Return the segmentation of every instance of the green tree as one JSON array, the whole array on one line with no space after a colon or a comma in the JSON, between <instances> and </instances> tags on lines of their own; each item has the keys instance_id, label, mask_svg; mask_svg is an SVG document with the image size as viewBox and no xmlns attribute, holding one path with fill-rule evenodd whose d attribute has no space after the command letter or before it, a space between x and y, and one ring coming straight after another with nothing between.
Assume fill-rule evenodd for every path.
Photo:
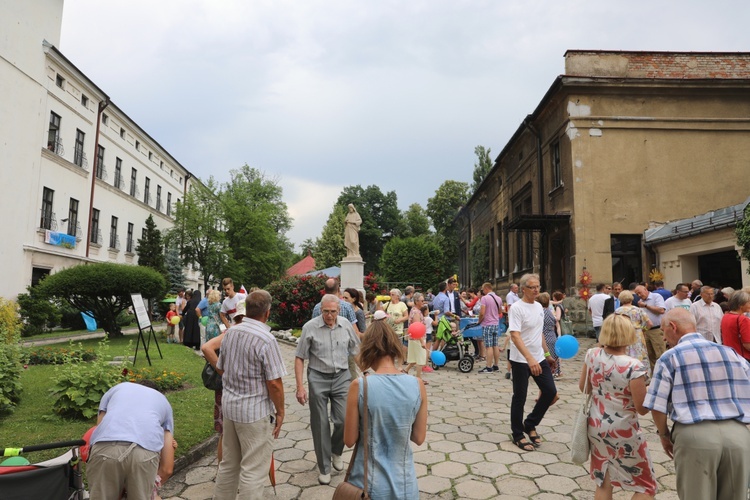
<instances>
[{"instance_id":1,"label":"green tree","mask_svg":"<svg viewBox=\"0 0 750 500\"><path fill-rule=\"evenodd\" d=\"M491 170L493 165L490 155L491 149L489 148L485 149L483 145L476 146L474 151L478 161L474 164L473 179L472 191L476 191L481 183Z\"/></svg>"},{"instance_id":2,"label":"green tree","mask_svg":"<svg viewBox=\"0 0 750 500\"><path fill-rule=\"evenodd\" d=\"M430 226L430 222L426 212L422 206L414 202L401 215L402 219L399 231L398 236L403 238L427 236L431 234Z\"/></svg>"},{"instance_id":3,"label":"green tree","mask_svg":"<svg viewBox=\"0 0 750 500\"><path fill-rule=\"evenodd\" d=\"M142 238L137 240L136 252L138 255L138 265L152 268L163 274L166 274L164 255L164 244L161 232L157 229L152 215L149 215L145 222L146 227Z\"/></svg>"},{"instance_id":4,"label":"green tree","mask_svg":"<svg viewBox=\"0 0 750 500\"><path fill-rule=\"evenodd\" d=\"M442 276L447 277L458 272L458 238L459 234L454 220L460 209L465 205L469 198L469 187L467 183L451 180L446 180L440 186L433 197L429 198L426 211L431 220L436 233L436 242L443 252L442 267Z\"/></svg>"},{"instance_id":5,"label":"green tree","mask_svg":"<svg viewBox=\"0 0 750 500\"><path fill-rule=\"evenodd\" d=\"M321 235L316 241L313 256L315 259L317 269L324 269L328 267L337 266L346 255L346 249L344 245L344 221L347 211L343 206L335 204L322 231Z\"/></svg>"},{"instance_id":6,"label":"green tree","mask_svg":"<svg viewBox=\"0 0 750 500\"><path fill-rule=\"evenodd\" d=\"M21 335L25 337L43 333L50 327L60 323L62 314L56 304L38 292L38 287L27 286L27 293L22 293L17 296L17 302L19 306L19 314L22 320L22 326Z\"/></svg>"},{"instance_id":7,"label":"green tree","mask_svg":"<svg viewBox=\"0 0 750 500\"><path fill-rule=\"evenodd\" d=\"M180 289L186 287L186 278L183 265L180 257L178 248L174 245L173 245L168 248L165 258L166 276L168 284L168 293L176 294Z\"/></svg>"},{"instance_id":8,"label":"green tree","mask_svg":"<svg viewBox=\"0 0 750 500\"><path fill-rule=\"evenodd\" d=\"M471 265L471 285L475 287L480 287L484 282L489 280L489 236L485 233L476 236L472 241L470 245Z\"/></svg>"},{"instance_id":9,"label":"green tree","mask_svg":"<svg viewBox=\"0 0 750 500\"><path fill-rule=\"evenodd\" d=\"M359 234L360 246L360 254L365 262L365 272L376 271L384 246L399 230L401 214L397 205L397 196L394 190L384 194L377 185L372 185L364 188L360 185L345 187L335 204L345 209L349 203L353 203L362 219L362 223ZM342 229L342 242L343 240L343 227Z\"/></svg>"},{"instance_id":10,"label":"green tree","mask_svg":"<svg viewBox=\"0 0 750 500\"><path fill-rule=\"evenodd\" d=\"M747 260L750 260L750 205L745 207L743 214L743 218L738 221L736 225L735 232L737 239L737 245L740 249L741 257ZM750 269L748 269L748 273L750 273Z\"/></svg>"},{"instance_id":11,"label":"green tree","mask_svg":"<svg viewBox=\"0 0 750 500\"><path fill-rule=\"evenodd\" d=\"M109 263L95 263L67 268L47 277L37 285L36 290L41 297L63 300L79 311L90 311L98 323L110 337L123 335L117 320L118 315L131 305L130 293L140 293L145 300L161 296L166 288L166 280L162 274L148 267Z\"/></svg>"},{"instance_id":12,"label":"green tree","mask_svg":"<svg viewBox=\"0 0 750 500\"><path fill-rule=\"evenodd\" d=\"M176 245L180 248L184 265L193 264L199 269L203 276L204 282L204 289L208 289L208 284L222 278L221 274L227 263L232 256L226 244L224 209L219 197L218 187L212 176L204 186L193 184L182 201L177 203L174 212L174 226L166 234L166 240L169 245Z\"/></svg>"},{"instance_id":13,"label":"green tree","mask_svg":"<svg viewBox=\"0 0 750 500\"><path fill-rule=\"evenodd\" d=\"M439 246L430 239L413 237L415 238L393 238L384 246L380 264L381 274L386 281L414 283L424 290L435 287L441 279L441 270L442 252Z\"/></svg>"},{"instance_id":14,"label":"green tree","mask_svg":"<svg viewBox=\"0 0 750 500\"><path fill-rule=\"evenodd\" d=\"M276 180L267 178L260 170L245 165L240 169L231 171L231 182L224 184L221 195L226 223L226 239L238 269L240 281L246 284L262 287L283 275L285 270L291 263L293 256L292 246L284 234L291 228L291 219L288 213L287 207L282 198L283 190Z\"/></svg>"}]
</instances>

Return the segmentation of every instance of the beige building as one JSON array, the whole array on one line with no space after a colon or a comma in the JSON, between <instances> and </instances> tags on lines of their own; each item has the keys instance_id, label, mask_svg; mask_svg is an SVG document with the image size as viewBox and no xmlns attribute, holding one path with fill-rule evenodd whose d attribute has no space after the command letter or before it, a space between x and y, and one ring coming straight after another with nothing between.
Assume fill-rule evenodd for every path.
<instances>
[{"instance_id":1,"label":"beige building","mask_svg":"<svg viewBox=\"0 0 750 500\"><path fill-rule=\"evenodd\" d=\"M526 117L498 156L492 169L456 219L462 228L460 243L460 275L489 280L502 289L528 271L541 274L543 289L571 291L585 267L597 283L618 280L626 282L646 280L653 265L664 271L664 262L656 253L666 245L645 245L644 231L668 222L691 217L744 202L750 193L750 53L693 53L585 51L568 51L565 55L565 74L557 78L532 113ZM471 260L472 240L489 241L488 264ZM697 258L705 249L695 252L695 263L684 266L680 281L702 278ZM664 286L674 286L677 275L669 273Z\"/></svg>"}]
</instances>

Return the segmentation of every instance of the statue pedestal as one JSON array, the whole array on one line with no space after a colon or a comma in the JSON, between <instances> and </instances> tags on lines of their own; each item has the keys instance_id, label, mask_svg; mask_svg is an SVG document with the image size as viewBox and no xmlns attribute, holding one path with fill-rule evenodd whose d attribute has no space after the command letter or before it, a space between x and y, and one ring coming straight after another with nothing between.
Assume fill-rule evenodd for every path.
<instances>
[{"instance_id":1,"label":"statue pedestal","mask_svg":"<svg viewBox=\"0 0 750 500\"><path fill-rule=\"evenodd\" d=\"M340 282L342 291L347 288L354 288L362 292L364 289L364 261L359 257L347 257L342 260L340 264L341 270Z\"/></svg>"}]
</instances>

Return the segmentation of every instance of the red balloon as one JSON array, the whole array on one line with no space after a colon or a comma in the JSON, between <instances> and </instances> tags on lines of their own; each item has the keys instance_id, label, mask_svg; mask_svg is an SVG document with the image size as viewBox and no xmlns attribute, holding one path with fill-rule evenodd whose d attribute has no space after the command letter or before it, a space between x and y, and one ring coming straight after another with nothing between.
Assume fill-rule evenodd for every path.
<instances>
[{"instance_id":1,"label":"red balloon","mask_svg":"<svg viewBox=\"0 0 750 500\"><path fill-rule=\"evenodd\" d=\"M415 340L420 339L425 336L426 332L426 326L422 322L418 323L413 323L408 327L408 331L410 338Z\"/></svg>"}]
</instances>

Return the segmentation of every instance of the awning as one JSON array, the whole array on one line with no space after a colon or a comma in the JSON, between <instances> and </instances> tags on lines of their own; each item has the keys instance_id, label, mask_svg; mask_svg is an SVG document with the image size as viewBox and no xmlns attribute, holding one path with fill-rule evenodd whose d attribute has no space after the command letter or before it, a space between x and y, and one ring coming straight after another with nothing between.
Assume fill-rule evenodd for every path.
<instances>
[{"instance_id":1,"label":"awning","mask_svg":"<svg viewBox=\"0 0 750 500\"><path fill-rule=\"evenodd\" d=\"M504 228L507 231L547 231L569 223L570 219L570 214L551 214L547 215L537 214L525 214L514 217Z\"/></svg>"}]
</instances>

